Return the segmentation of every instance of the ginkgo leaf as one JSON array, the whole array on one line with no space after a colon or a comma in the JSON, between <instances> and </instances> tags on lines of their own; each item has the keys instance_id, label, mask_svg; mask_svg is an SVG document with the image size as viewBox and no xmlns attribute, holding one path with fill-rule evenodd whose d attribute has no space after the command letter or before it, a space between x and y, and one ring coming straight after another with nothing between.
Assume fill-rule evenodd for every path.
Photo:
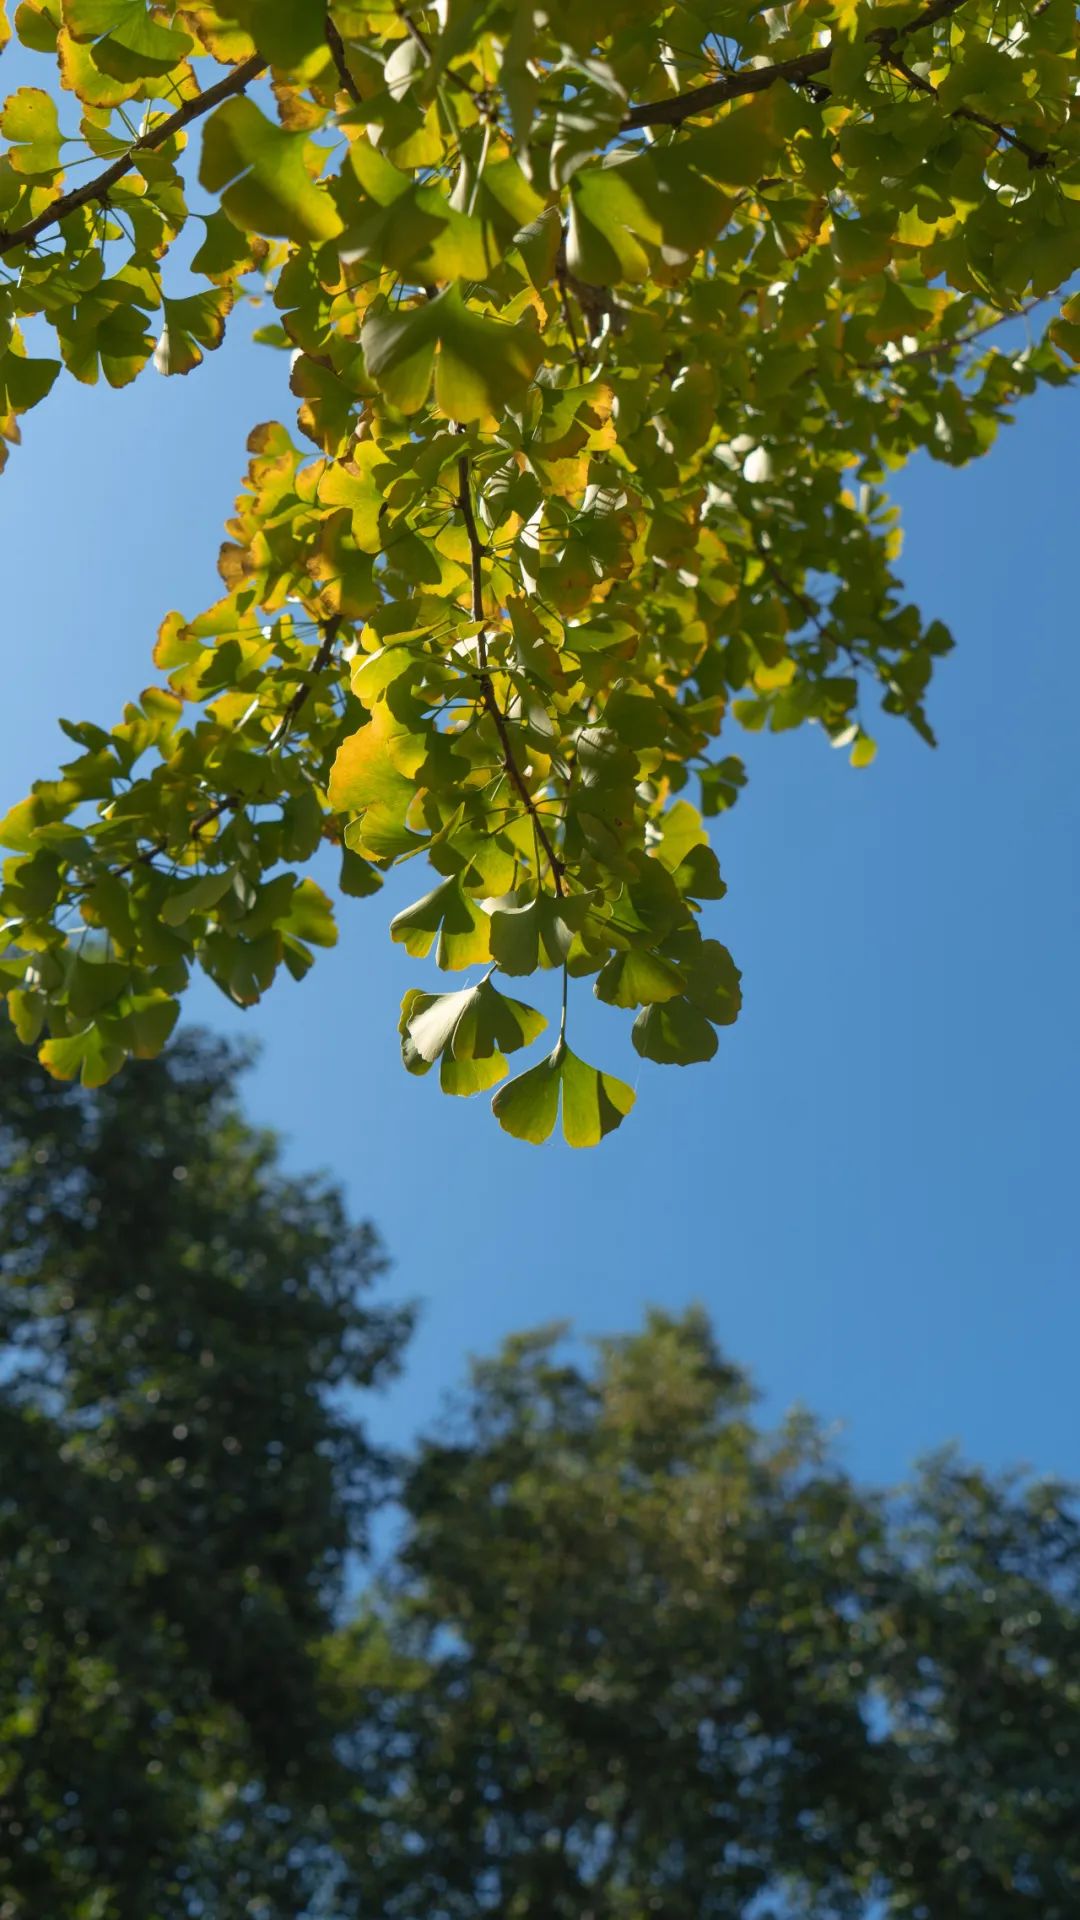
<instances>
[{"instance_id":1,"label":"ginkgo leaf","mask_svg":"<svg viewBox=\"0 0 1080 1920\"><path fill-rule=\"evenodd\" d=\"M501 905L493 910L491 918L491 952L503 971L510 975L531 974L540 964L561 965L571 951L575 934L583 925L590 906L590 898L584 894L553 896L542 892L524 905Z\"/></svg>"},{"instance_id":2,"label":"ginkgo leaf","mask_svg":"<svg viewBox=\"0 0 1080 1920\"><path fill-rule=\"evenodd\" d=\"M554 1054L507 1083L493 1098L492 1109L502 1128L516 1138L535 1144L542 1144L550 1137L558 1116L561 1082L561 1065Z\"/></svg>"},{"instance_id":3,"label":"ginkgo leaf","mask_svg":"<svg viewBox=\"0 0 1080 1920\"><path fill-rule=\"evenodd\" d=\"M176 299L165 298L163 302L164 322L153 356L155 366L163 375L186 374L203 361L203 349L212 350L219 346L224 335L225 319L234 302L231 290L219 289Z\"/></svg>"},{"instance_id":4,"label":"ginkgo leaf","mask_svg":"<svg viewBox=\"0 0 1080 1920\"><path fill-rule=\"evenodd\" d=\"M351 151L351 165L364 191L364 201L342 237L339 250L344 262L373 258L405 274L415 284L484 277L496 265L503 251L490 225L452 205L447 194L437 186L416 183L367 142L358 142ZM512 223L510 237L519 223Z\"/></svg>"},{"instance_id":5,"label":"ginkgo leaf","mask_svg":"<svg viewBox=\"0 0 1080 1920\"><path fill-rule=\"evenodd\" d=\"M55 175L59 165L61 137L55 101L39 88L22 88L7 98L0 114L0 131L10 143L7 158L16 173L29 177Z\"/></svg>"},{"instance_id":6,"label":"ginkgo leaf","mask_svg":"<svg viewBox=\"0 0 1080 1920\"><path fill-rule=\"evenodd\" d=\"M595 983L594 992L599 1000L625 1008L668 1001L681 993L684 985L683 977L677 968L657 954L640 949L631 949L614 954L602 969Z\"/></svg>"},{"instance_id":7,"label":"ginkgo leaf","mask_svg":"<svg viewBox=\"0 0 1080 1920\"><path fill-rule=\"evenodd\" d=\"M330 239L343 230L341 220L329 195L315 182L305 160L310 146L305 134L287 132L266 118L251 99L235 98L227 101L210 116L204 128L199 177L203 187L220 194L221 204L240 229L285 237L299 244Z\"/></svg>"},{"instance_id":8,"label":"ginkgo leaf","mask_svg":"<svg viewBox=\"0 0 1080 1920\"><path fill-rule=\"evenodd\" d=\"M707 1061L715 1055L719 1044L715 1030L706 1017L683 996L644 1007L635 1020L631 1035L633 1045L640 1055L661 1064L687 1064Z\"/></svg>"},{"instance_id":9,"label":"ginkgo leaf","mask_svg":"<svg viewBox=\"0 0 1080 1920\"><path fill-rule=\"evenodd\" d=\"M541 1145L553 1131L561 1100L564 1138L571 1147L595 1146L607 1134L618 1127L634 1105L634 1091L622 1081L586 1064L561 1042L548 1058L508 1083L493 1097L492 1109L504 1130L518 1138Z\"/></svg>"},{"instance_id":10,"label":"ginkgo leaf","mask_svg":"<svg viewBox=\"0 0 1080 1920\"><path fill-rule=\"evenodd\" d=\"M164 1049L176 1025L180 1011L179 1002L164 989L158 988L126 996L110 1029L113 1035L120 1038L125 1049L138 1059L154 1059Z\"/></svg>"},{"instance_id":11,"label":"ginkgo leaf","mask_svg":"<svg viewBox=\"0 0 1080 1920\"><path fill-rule=\"evenodd\" d=\"M436 405L449 417L464 424L498 414L531 381L544 352L537 335L470 310L456 285L423 304L404 309L373 306L364 322L362 340L367 369L389 401L405 413L414 413L425 403L434 377Z\"/></svg>"},{"instance_id":12,"label":"ginkgo leaf","mask_svg":"<svg viewBox=\"0 0 1080 1920\"><path fill-rule=\"evenodd\" d=\"M405 811L411 802L416 787L404 768L411 765L414 772L421 763L427 746L422 737L413 734L383 703L376 707L368 724L347 738L339 748L332 767L329 782L330 806L336 811L353 815L375 806L391 811Z\"/></svg>"},{"instance_id":13,"label":"ginkgo leaf","mask_svg":"<svg viewBox=\"0 0 1080 1920\"><path fill-rule=\"evenodd\" d=\"M50 1075L59 1080L80 1079L83 1085L92 1088L103 1085L117 1073L124 1063L125 1053L123 1045L107 1040L100 1026L89 1024L72 1035L49 1039L39 1049L39 1058Z\"/></svg>"},{"instance_id":14,"label":"ginkgo leaf","mask_svg":"<svg viewBox=\"0 0 1080 1920\"><path fill-rule=\"evenodd\" d=\"M675 148L657 149L614 164L579 170L572 179L567 258L571 271L594 286L616 284L619 280L642 281L650 275L652 260L650 249L661 248L683 256L698 250L721 229L732 204L714 185L691 169L685 145Z\"/></svg>"},{"instance_id":15,"label":"ginkgo leaf","mask_svg":"<svg viewBox=\"0 0 1080 1920\"><path fill-rule=\"evenodd\" d=\"M180 926L193 914L207 912L219 903L234 882L234 869L230 867L216 872L211 872L174 887L159 908L160 916L165 925Z\"/></svg>"},{"instance_id":16,"label":"ginkgo leaf","mask_svg":"<svg viewBox=\"0 0 1080 1920\"><path fill-rule=\"evenodd\" d=\"M465 1096L496 1084L506 1073L505 1055L531 1043L545 1027L546 1021L536 1010L500 994L486 979L474 988L451 994L434 996L410 989L403 1001L399 1025L404 1065L414 1074L424 1074L436 1061L440 1062L440 1083L444 1092Z\"/></svg>"},{"instance_id":17,"label":"ginkgo leaf","mask_svg":"<svg viewBox=\"0 0 1080 1920\"><path fill-rule=\"evenodd\" d=\"M437 964L445 970L458 970L490 959L488 915L463 890L457 877L444 881L424 897L395 915L390 924L391 938L402 943L413 957L425 957L438 937Z\"/></svg>"},{"instance_id":18,"label":"ginkgo leaf","mask_svg":"<svg viewBox=\"0 0 1080 1920\"><path fill-rule=\"evenodd\" d=\"M131 976L130 968L121 963L104 959L89 959L77 954L72 964L68 990L68 1003L71 1011L78 1020L84 1020L116 1002L130 984Z\"/></svg>"},{"instance_id":19,"label":"ginkgo leaf","mask_svg":"<svg viewBox=\"0 0 1080 1920\"><path fill-rule=\"evenodd\" d=\"M303 69L314 54L325 61L326 53L325 33L326 0L229 0L228 6L221 9L223 14L242 23L264 56L280 69Z\"/></svg>"}]
</instances>

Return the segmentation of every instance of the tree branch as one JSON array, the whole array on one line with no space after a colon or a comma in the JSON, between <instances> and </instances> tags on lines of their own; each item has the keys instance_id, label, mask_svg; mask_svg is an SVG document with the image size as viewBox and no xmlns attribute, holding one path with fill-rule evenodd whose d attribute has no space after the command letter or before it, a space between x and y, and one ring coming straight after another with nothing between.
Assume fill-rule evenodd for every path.
<instances>
[{"instance_id":1,"label":"tree branch","mask_svg":"<svg viewBox=\"0 0 1080 1920\"><path fill-rule=\"evenodd\" d=\"M1053 296L1044 295L1033 298L1016 309L996 312L993 317L956 334L938 339L925 346L888 358L883 356L872 360L853 363L859 371L894 374L907 365L931 361L939 356L960 350L1010 322L1023 319L1049 302Z\"/></svg>"},{"instance_id":2,"label":"tree branch","mask_svg":"<svg viewBox=\"0 0 1080 1920\"><path fill-rule=\"evenodd\" d=\"M502 748L504 769L531 820L539 843L550 866L555 892L560 897L565 891L563 883L564 864L556 853L536 803L516 762L506 720L498 704L487 668L486 636L482 624L478 639L478 674L483 705L491 716ZM485 549L480 539L471 494L469 457L463 454L458 461L459 492L458 505L462 514L470 549L473 618L482 623L484 619L482 580L482 562Z\"/></svg>"},{"instance_id":3,"label":"tree branch","mask_svg":"<svg viewBox=\"0 0 1080 1920\"><path fill-rule=\"evenodd\" d=\"M557 262L555 278L560 297L562 317L570 339L572 350L580 381L584 383L586 379L586 369L585 358L570 305L565 265Z\"/></svg>"},{"instance_id":4,"label":"tree branch","mask_svg":"<svg viewBox=\"0 0 1080 1920\"><path fill-rule=\"evenodd\" d=\"M272 751L282 744L311 694L316 679L329 663L337 636L343 621L342 614L335 614L326 621L321 642L303 683L297 687L267 743L266 751ZM195 840L208 825L241 805L243 796L232 794L219 798L191 820L187 829L186 840ZM139 865L153 865L157 858L169 849L169 838L164 836L120 866L109 870L112 877L122 878Z\"/></svg>"},{"instance_id":5,"label":"tree branch","mask_svg":"<svg viewBox=\"0 0 1080 1920\"><path fill-rule=\"evenodd\" d=\"M13 230L0 229L0 255L36 240L41 233L91 201L105 202L110 189L130 171L136 154L155 150L165 144L173 135L227 98L243 91L268 65L262 54L256 53L211 87L184 102L179 109L135 140L127 152L91 181L58 197L32 219Z\"/></svg>"},{"instance_id":6,"label":"tree branch","mask_svg":"<svg viewBox=\"0 0 1080 1920\"><path fill-rule=\"evenodd\" d=\"M857 669L861 662L854 648L837 633L831 623L823 619L818 604L791 583L764 542L758 530L751 527L751 538L764 569L779 590L801 613L805 622L813 627L824 645L847 654L853 668Z\"/></svg>"},{"instance_id":7,"label":"tree branch","mask_svg":"<svg viewBox=\"0 0 1080 1920\"><path fill-rule=\"evenodd\" d=\"M1003 124L964 105L952 110L951 117L963 119L995 134L997 138L1024 154L1031 170L1041 169L1051 164L1051 155L1048 150L1036 148ZM882 38L882 61L900 74L913 90L937 99L939 90L924 77L915 72L901 54L894 50L893 43Z\"/></svg>"},{"instance_id":8,"label":"tree branch","mask_svg":"<svg viewBox=\"0 0 1080 1920\"><path fill-rule=\"evenodd\" d=\"M268 744L268 749L273 750L282 743L311 694L316 678L329 664L339 630L342 624L343 616L339 613L332 616L326 621L320 646L313 660L306 679L295 691L283 715Z\"/></svg>"},{"instance_id":9,"label":"tree branch","mask_svg":"<svg viewBox=\"0 0 1080 1920\"><path fill-rule=\"evenodd\" d=\"M769 90L772 86L785 81L798 86L827 71L832 58L832 44L769 67L753 68L729 74L718 80L665 100L643 103L630 111L621 123L620 131L628 131L654 125L679 125L688 118L741 97ZM932 0L904 28L876 30L866 37L871 42L888 32L892 37L890 44L896 45L910 34L935 24L958 10L965 0Z\"/></svg>"},{"instance_id":10,"label":"tree branch","mask_svg":"<svg viewBox=\"0 0 1080 1920\"><path fill-rule=\"evenodd\" d=\"M328 11L326 18L325 38L335 66L342 88L356 104L362 104L363 97L348 66L346 51L340 34Z\"/></svg>"},{"instance_id":11,"label":"tree branch","mask_svg":"<svg viewBox=\"0 0 1080 1920\"><path fill-rule=\"evenodd\" d=\"M398 0L394 0L394 11L423 57L425 65L429 67L433 65L433 51L426 35L414 21L407 8ZM475 88L452 68L446 67L445 74L447 80L469 95L480 108L485 108L488 102L488 96L485 90Z\"/></svg>"}]
</instances>

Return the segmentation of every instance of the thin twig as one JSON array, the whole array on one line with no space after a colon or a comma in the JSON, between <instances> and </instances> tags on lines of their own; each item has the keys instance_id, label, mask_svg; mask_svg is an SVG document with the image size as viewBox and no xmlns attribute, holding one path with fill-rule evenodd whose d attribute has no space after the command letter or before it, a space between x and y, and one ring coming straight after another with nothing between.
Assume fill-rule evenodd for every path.
<instances>
[{"instance_id":1,"label":"thin twig","mask_svg":"<svg viewBox=\"0 0 1080 1920\"><path fill-rule=\"evenodd\" d=\"M325 24L325 39L336 69L343 90L358 104L362 104L363 97L348 66L346 51L340 34L328 11Z\"/></svg>"},{"instance_id":2,"label":"thin twig","mask_svg":"<svg viewBox=\"0 0 1080 1920\"><path fill-rule=\"evenodd\" d=\"M325 623L323 638L309 670L307 679L296 689L268 745L268 750L274 750L283 743L297 717L309 698L316 678L329 664L343 617L340 613L331 616Z\"/></svg>"},{"instance_id":3,"label":"thin twig","mask_svg":"<svg viewBox=\"0 0 1080 1920\"><path fill-rule=\"evenodd\" d=\"M937 341L892 359L881 359L858 363L860 371L877 371L894 372L907 365L930 360L973 343L1009 322L1025 318L1042 306L1047 305L1051 296L1040 296L1013 310L997 313L994 318L967 331Z\"/></svg>"},{"instance_id":4,"label":"thin twig","mask_svg":"<svg viewBox=\"0 0 1080 1920\"><path fill-rule=\"evenodd\" d=\"M559 291L563 320L570 338L573 353L581 382L585 383L586 369L584 353L579 339L570 304L565 271L560 265L556 270L556 283Z\"/></svg>"},{"instance_id":5,"label":"thin twig","mask_svg":"<svg viewBox=\"0 0 1080 1920\"><path fill-rule=\"evenodd\" d=\"M1051 165L1052 157L1048 150L1036 148L1005 125L964 105L952 110L951 117L963 119L992 133L999 139L1024 154L1031 169L1037 170ZM899 73L911 88L937 100L938 90L934 84L916 72L891 43L882 38L882 62Z\"/></svg>"},{"instance_id":6,"label":"thin twig","mask_svg":"<svg viewBox=\"0 0 1080 1920\"><path fill-rule=\"evenodd\" d=\"M329 663L344 616L337 614L330 617L325 624L322 640L304 682L296 689L266 746L266 751L272 751L281 745L310 696L316 679ZM198 839L204 829L224 814L242 805L243 795L230 794L215 801L190 821L185 838L190 841ZM111 877L122 878L139 865L153 865L157 858L169 849L170 839L166 835L119 867L108 869Z\"/></svg>"},{"instance_id":7,"label":"thin twig","mask_svg":"<svg viewBox=\"0 0 1080 1920\"><path fill-rule=\"evenodd\" d=\"M534 830L550 866L555 891L558 896L564 895L564 864L556 853L541 817L535 800L516 762L506 720L498 704L487 668L486 634L482 623L478 639L478 677L482 702L492 719L502 748L504 769L532 821ZM471 566L472 614L477 621L484 623L482 566L485 549L479 535L471 493L469 457L463 454L458 460L459 494L458 502L469 542Z\"/></svg>"},{"instance_id":8,"label":"thin twig","mask_svg":"<svg viewBox=\"0 0 1080 1920\"><path fill-rule=\"evenodd\" d=\"M753 544L765 570L778 588L802 614L805 621L814 628L823 644L846 653L853 667L857 668L862 663L854 648L838 634L833 626L822 618L817 604L790 581L774 558L756 529L751 529Z\"/></svg>"},{"instance_id":9,"label":"thin twig","mask_svg":"<svg viewBox=\"0 0 1080 1920\"><path fill-rule=\"evenodd\" d=\"M60 196L32 219L12 230L0 229L0 255L32 242L42 233L91 200L105 203L110 189L130 171L137 153L153 151L165 144L177 132L226 99L241 92L265 69L267 62L261 54L255 53L219 82L185 102L179 109L135 140L128 150L93 180Z\"/></svg>"},{"instance_id":10,"label":"thin twig","mask_svg":"<svg viewBox=\"0 0 1080 1920\"><path fill-rule=\"evenodd\" d=\"M435 63L432 48L425 34L412 18L407 9L396 0L394 10L409 36L420 51L427 66L431 66ZM452 68L446 67L446 77L450 82L469 95L482 110L489 109L490 103L488 92L474 87Z\"/></svg>"}]
</instances>

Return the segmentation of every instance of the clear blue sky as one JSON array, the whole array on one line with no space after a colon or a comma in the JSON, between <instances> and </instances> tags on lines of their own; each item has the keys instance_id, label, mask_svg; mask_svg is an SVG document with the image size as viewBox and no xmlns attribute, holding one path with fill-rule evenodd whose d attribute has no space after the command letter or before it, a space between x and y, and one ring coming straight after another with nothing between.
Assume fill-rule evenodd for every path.
<instances>
[{"instance_id":1,"label":"clear blue sky","mask_svg":"<svg viewBox=\"0 0 1080 1920\"><path fill-rule=\"evenodd\" d=\"M1075 450L1080 394L1033 401L988 460L963 473L922 463L902 478L911 595L951 622L959 644L931 695L939 752L883 720L877 765L857 774L814 733L746 742L752 785L715 836L730 895L709 917L744 969L745 1013L710 1067L641 1070L637 1112L597 1153L529 1149L500 1135L483 1100L453 1103L400 1070L394 1026L400 992L434 973L389 943L390 895L341 905L342 942L299 988L287 981L243 1018L204 982L189 1007L207 1025L256 1036L265 1051L248 1089L253 1115L285 1132L291 1166L330 1169L378 1225L395 1260L394 1290L427 1302L407 1374L378 1417L382 1429L402 1438L460 1377L465 1354L524 1324L570 1315L584 1332L629 1328L647 1303L705 1302L730 1353L753 1370L773 1412L799 1399L840 1424L850 1465L872 1478L901 1476L914 1454L955 1437L976 1457L1080 1475L1076 1374L1080 1334L1075 1123L1080 1052L1080 916L1075 857L1080 819ZM6 807L64 754L56 713L111 723L123 698L154 678L148 652L165 609L197 610L215 596L214 556L254 420L292 416L284 357L245 345L240 315L225 349L185 381L148 373L122 395L59 384L0 479L7 617L0 798ZM592 1058L639 1078L621 1015L588 1005L587 985L577 992ZM415 867L392 892L402 900L423 889Z\"/></svg>"}]
</instances>

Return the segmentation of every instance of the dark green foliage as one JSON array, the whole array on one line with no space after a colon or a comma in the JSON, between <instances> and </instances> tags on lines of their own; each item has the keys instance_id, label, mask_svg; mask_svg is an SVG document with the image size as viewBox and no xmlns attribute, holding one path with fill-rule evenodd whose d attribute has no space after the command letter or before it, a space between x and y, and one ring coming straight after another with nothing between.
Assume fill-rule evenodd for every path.
<instances>
[{"instance_id":1,"label":"dark green foliage","mask_svg":"<svg viewBox=\"0 0 1080 1920\"><path fill-rule=\"evenodd\" d=\"M569 1920L1076 1920L1080 1897L1080 1533L1066 1490L934 1460L905 1495L881 1496L855 1486L808 1415L763 1431L746 1378L719 1352L703 1314L652 1315L642 1332L569 1357L552 1330L520 1336L479 1366L451 1431L419 1444L402 1483L403 1523L392 1573L342 1626L343 1577L386 1478L345 1391L369 1386L395 1363L408 1318L363 1302L382 1261L370 1229L351 1229L336 1191L282 1176L271 1138L246 1126L235 1104L236 1055L192 1037L95 1092L55 1082L1 1036L0 1334L8 1350L0 1392L0 1915L3 1920Z\"/></svg>"},{"instance_id":2,"label":"dark green foliage","mask_svg":"<svg viewBox=\"0 0 1080 1920\"><path fill-rule=\"evenodd\" d=\"M363 1300L384 1263L371 1229L350 1227L337 1191L282 1175L271 1136L251 1130L234 1104L238 1057L223 1046L192 1036L96 1095L50 1083L35 1062L4 1041L0 1149L7 1174L0 1202L0 1329L10 1351L0 1403L0 1567L6 1628L0 1640L1 1913L29 1920L168 1920L187 1914L296 1916L308 1881L324 1879L325 1803L345 1790L332 1742L338 1722L319 1680L320 1644L331 1629L348 1551L360 1544L384 1471L359 1422L330 1397L333 1389L366 1388L388 1373L405 1334L405 1318Z\"/></svg>"},{"instance_id":3,"label":"dark green foliage","mask_svg":"<svg viewBox=\"0 0 1080 1920\"><path fill-rule=\"evenodd\" d=\"M828 1458L819 1429L800 1415L770 1437L752 1425L747 1382L719 1356L702 1316L652 1317L644 1334L603 1344L595 1370L565 1362L545 1332L511 1342L497 1361L480 1366L457 1435L421 1448L406 1489L409 1523L398 1586L356 1633L351 1657L363 1700L357 1762L384 1803L370 1909L395 1920L494 1913L509 1920L761 1920L774 1896L776 1916L917 1916L919 1920L1063 1920L1080 1910L1080 1539L1063 1491L989 1480L941 1460L899 1501L865 1495Z\"/></svg>"}]
</instances>

